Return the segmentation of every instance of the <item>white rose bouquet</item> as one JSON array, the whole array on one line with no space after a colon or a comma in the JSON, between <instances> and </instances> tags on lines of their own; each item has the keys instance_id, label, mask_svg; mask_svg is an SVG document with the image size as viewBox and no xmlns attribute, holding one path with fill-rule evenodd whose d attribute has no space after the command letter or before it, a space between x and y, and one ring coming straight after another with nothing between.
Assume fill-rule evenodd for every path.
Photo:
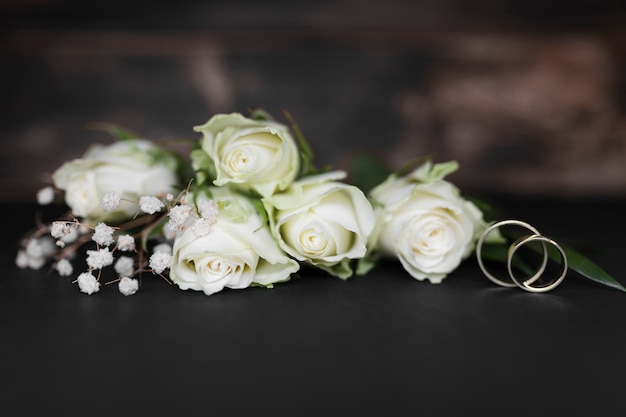
<instances>
[{"instance_id":1,"label":"white rose bouquet","mask_svg":"<svg viewBox=\"0 0 626 417\"><path fill-rule=\"evenodd\" d=\"M476 205L462 197L458 189L443 178L457 169L458 165L455 161L434 165L429 160L407 175L392 174L369 193L376 215L376 226L368 245L368 255L360 262L359 273L363 274L369 271L378 257L397 258L409 274L417 280L427 279L432 283L439 283L465 259L471 254L477 240L487 226L482 213Z\"/></svg>"},{"instance_id":2,"label":"white rose bouquet","mask_svg":"<svg viewBox=\"0 0 626 417\"><path fill-rule=\"evenodd\" d=\"M157 275L182 290L195 290L210 296L224 290L274 286L287 281L304 266L320 269L342 279L367 273L383 258L397 260L414 279L439 283L469 257L478 242L489 230L482 211L444 177L458 169L456 162L434 164L429 160L410 172L381 176L378 161L361 164L367 175L352 175L361 181L368 177L375 186L366 194L365 187L347 183L348 172L339 170L321 171L313 165L311 148L289 113L289 125L279 123L261 109L247 117L239 113L218 114L193 129L202 135L184 155L168 149L176 149L113 128L119 139L111 144L92 145L81 157L62 164L51 176L52 183L37 192L37 202L50 205L59 193L70 212L50 222L41 222L21 240L15 261L19 268L40 269L47 264L62 277L77 276L73 281L84 295L98 293L106 276L111 277L105 284L116 283L120 293L128 297L139 292L142 275ZM567 249L568 264L596 282L626 291L621 285L589 261ZM483 255L503 252L484 244ZM76 257L81 250L86 257Z\"/></svg>"}]
</instances>

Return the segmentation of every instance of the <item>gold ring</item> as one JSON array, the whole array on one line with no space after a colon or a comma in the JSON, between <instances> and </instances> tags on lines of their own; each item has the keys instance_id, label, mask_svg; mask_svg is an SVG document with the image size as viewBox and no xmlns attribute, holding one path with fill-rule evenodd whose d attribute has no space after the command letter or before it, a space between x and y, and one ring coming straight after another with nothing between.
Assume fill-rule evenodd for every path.
<instances>
[{"instance_id":1,"label":"gold ring","mask_svg":"<svg viewBox=\"0 0 626 417\"><path fill-rule=\"evenodd\" d=\"M510 219L497 222L488 227L482 234L477 242L476 251L477 260L480 267L484 274L493 282L504 287L514 287L519 285L508 270L511 280L504 280L494 276L487 270L483 262L482 255L482 246L486 237L494 230L502 226L511 225L520 226L530 230L533 234L529 236L526 236L526 238L533 236L540 236L539 232L536 228L529 224L520 220ZM542 264L532 277L531 277L525 281L527 282L531 280L533 282L540 277L543 273L547 264L548 258L548 254L544 242L542 241L544 252ZM507 264L510 264L511 257L511 252L509 249L509 256L507 260ZM520 245L514 250L517 250Z\"/></svg>"},{"instance_id":2,"label":"gold ring","mask_svg":"<svg viewBox=\"0 0 626 417\"><path fill-rule=\"evenodd\" d=\"M507 268L510 276L514 283L524 290L537 293L550 291L558 286L565 278L568 268L567 258L562 248L553 240L539 234L535 234L518 239L509 247L507 261ZM561 268L558 275L555 280L551 281L546 284L538 286L532 286L543 273L545 267L545 263L540 274L535 273L534 275L522 281L515 276L512 266L512 260L517 250L524 245L533 241L539 241L543 244L544 252L544 260L547 256L546 243L552 245L559 251L561 258Z\"/></svg>"}]
</instances>

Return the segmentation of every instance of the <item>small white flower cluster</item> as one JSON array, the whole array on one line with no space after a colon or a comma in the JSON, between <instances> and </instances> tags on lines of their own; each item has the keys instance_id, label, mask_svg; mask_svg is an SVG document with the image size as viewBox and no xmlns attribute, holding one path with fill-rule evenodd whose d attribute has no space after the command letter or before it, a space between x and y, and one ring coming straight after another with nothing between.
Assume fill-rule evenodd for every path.
<instances>
[{"instance_id":1,"label":"small white flower cluster","mask_svg":"<svg viewBox=\"0 0 626 417\"><path fill-rule=\"evenodd\" d=\"M101 200L101 205L105 210L110 211L116 210L119 206L121 199L119 195L117 193L113 192L109 192L105 193Z\"/></svg>"},{"instance_id":2,"label":"small white flower cluster","mask_svg":"<svg viewBox=\"0 0 626 417\"><path fill-rule=\"evenodd\" d=\"M141 211L147 214L153 214L162 211L160 210L166 206L161 200L156 197L152 196L141 196L139 203Z\"/></svg>"},{"instance_id":3,"label":"small white flower cluster","mask_svg":"<svg viewBox=\"0 0 626 417\"><path fill-rule=\"evenodd\" d=\"M60 248L64 248L66 244L71 243L77 240L79 233L79 228L81 225L76 221L69 222L65 221L54 221L51 226L50 234L56 241L56 245L60 247Z\"/></svg>"},{"instance_id":4,"label":"small white flower cluster","mask_svg":"<svg viewBox=\"0 0 626 417\"><path fill-rule=\"evenodd\" d=\"M197 236L205 236L209 234L211 225L215 224L219 210L217 202L212 200L200 200L197 204L195 212L194 207L188 204L184 203L171 207L168 213L169 220L165 228L166 235L169 239L173 239L177 234L184 231L189 227Z\"/></svg>"},{"instance_id":5,"label":"small white flower cluster","mask_svg":"<svg viewBox=\"0 0 626 417\"><path fill-rule=\"evenodd\" d=\"M47 261L50 256L56 252L53 241L47 236L41 237L34 237L28 240L18 252L16 259L16 265L21 268L40 269Z\"/></svg>"},{"instance_id":6,"label":"small white flower cluster","mask_svg":"<svg viewBox=\"0 0 626 417\"><path fill-rule=\"evenodd\" d=\"M204 201L195 207L174 198L173 194L167 194L163 199L156 196L142 196L137 203L142 214L151 215L167 210L162 216L153 216L144 221L136 216L127 222L114 227L102 222L90 227L71 216L69 220L57 220L39 227L24 240L16 258L16 265L21 268L40 269L49 261L54 260L52 268L61 276L71 276L74 271L73 263L77 250L90 241L96 244L96 248L85 250L87 271L80 273L75 280L81 292L89 295L100 291L102 270L112 265L118 278L105 284L117 282L120 293L126 296L135 294L139 288L139 280L134 277L148 271L167 279L163 274L169 269L172 255L171 241L178 233L190 227L198 234L205 235L210 232L210 226L217 221L218 205L214 200ZM101 206L106 211L116 210L122 200L116 192L108 192L101 198ZM150 256L146 259L144 247L137 248L137 240L150 237L156 240ZM50 203L55 192L50 186L38 192L38 202L42 205ZM162 234L145 236L167 218ZM136 236L126 232L138 225L143 226ZM130 256L126 253L134 253L138 256Z\"/></svg>"},{"instance_id":7,"label":"small white flower cluster","mask_svg":"<svg viewBox=\"0 0 626 417\"><path fill-rule=\"evenodd\" d=\"M38 204L42 205L46 205L51 204L54 200L55 195L55 191L53 187L51 186L46 186L38 191L36 195L36 197Z\"/></svg>"}]
</instances>

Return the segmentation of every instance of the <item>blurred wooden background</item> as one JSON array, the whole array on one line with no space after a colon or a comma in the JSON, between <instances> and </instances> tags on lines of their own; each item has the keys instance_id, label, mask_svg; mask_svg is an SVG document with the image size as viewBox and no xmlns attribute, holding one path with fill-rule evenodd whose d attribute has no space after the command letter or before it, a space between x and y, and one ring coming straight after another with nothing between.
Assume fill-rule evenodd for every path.
<instances>
[{"instance_id":1,"label":"blurred wooden background","mask_svg":"<svg viewBox=\"0 0 626 417\"><path fill-rule=\"evenodd\" d=\"M0 5L1 124L0 135L0 201L34 201L34 194L42 185L42 174L50 173L64 161L81 155L89 143L110 140L107 134L87 128L90 122L115 122L152 139L198 138L191 128L204 122L213 114L262 107L280 118L287 109L298 121L316 153L317 162L343 168L358 152L373 152L398 168L412 158L434 153L437 161L456 159L462 167L452 178L467 193L506 193L518 195L626 196L626 7L622 1L500 1L494 0L384 1L330 0L310 2L244 1L151 1L1 0Z\"/></svg>"}]
</instances>

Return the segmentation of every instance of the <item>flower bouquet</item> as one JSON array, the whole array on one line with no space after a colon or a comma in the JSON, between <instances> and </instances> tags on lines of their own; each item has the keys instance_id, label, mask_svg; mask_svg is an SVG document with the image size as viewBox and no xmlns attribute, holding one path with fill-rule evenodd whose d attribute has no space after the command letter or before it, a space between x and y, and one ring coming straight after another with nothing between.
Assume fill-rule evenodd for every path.
<instances>
[{"instance_id":1,"label":"flower bouquet","mask_svg":"<svg viewBox=\"0 0 626 417\"><path fill-rule=\"evenodd\" d=\"M512 253L503 254L502 248L510 247L513 237L497 231L484 236L493 221L486 218L487 211L465 196L445 177L459 168L455 161L435 163L429 158L419 159L404 170L384 172L368 189L346 182L347 171L316 168L311 148L294 118L286 112L287 123L282 123L263 110L255 110L246 115L239 113L213 115L205 124L192 128L201 137L188 143L156 143L112 125L105 126L116 136L112 143L92 145L80 158L64 162L36 195L39 205L58 204L68 207L65 215L37 225L21 239L15 263L21 268L40 269L47 265L61 277L71 277L81 293L92 294L115 282L120 293L127 296L137 293L145 276L157 276L183 290L201 291L208 296L227 289L274 286L309 268L317 268L340 279L367 274L383 259L397 260L412 279L440 283L475 252L477 241L484 245L480 256L511 264ZM620 284L585 257L567 247L568 267L599 283L624 291ZM544 265L551 253L543 245ZM517 259L515 265L528 272L529 268Z\"/></svg>"}]
</instances>

